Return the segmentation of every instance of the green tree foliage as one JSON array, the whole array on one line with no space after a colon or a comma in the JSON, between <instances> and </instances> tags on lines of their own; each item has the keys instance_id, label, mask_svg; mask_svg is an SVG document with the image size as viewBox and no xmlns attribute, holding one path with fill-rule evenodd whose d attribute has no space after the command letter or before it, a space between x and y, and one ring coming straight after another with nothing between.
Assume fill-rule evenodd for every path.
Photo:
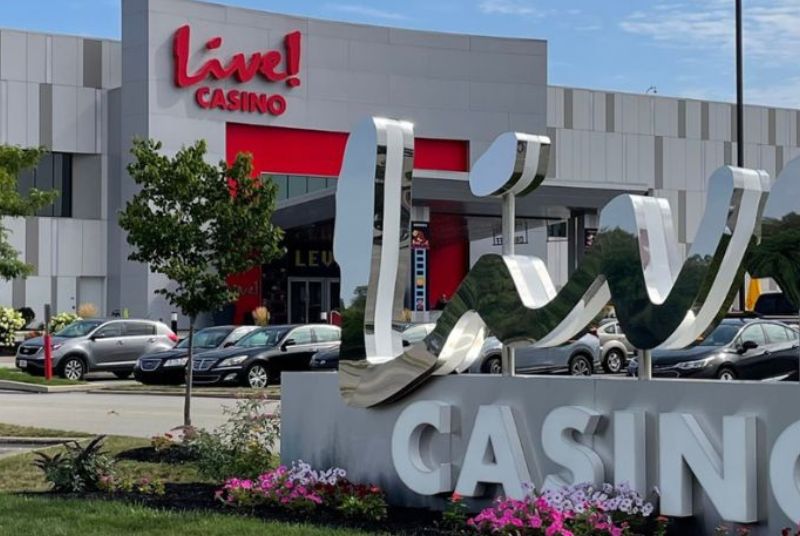
<instances>
[{"instance_id":1,"label":"green tree foliage","mask_svg":"<svg viewBox=\"0 0 800 536\"><path fill-rule=\"evenodd\" d=\"M135 160L128 166L128 173L141 189L128 203L120 215L119 224L128 234L127 241L134 248L129 259L149 264L150 271L167 276L175 284L155 291L190 318L189 363L187 367L187 392L184 424L190 425L191 368L193 327L198 314L217 310L236 299L239 293L226 282L230 276L247 271L277 258L285 252L280 243L284 232L270 222L276 200L277 188L273 181L252 178L252 156L239 153L231 166L223 162L213 164L206 162L206 143L202 140L180 150L171 158L160 153L161 143L156 140L134 140L132 151Z\"/></svg>"},{"instance_id":2,"label":"green tree foliage","mask_svg":"<svg viewBox=\"0 0 800 536\"><path fill-rule=\"evenodd\" d=\"M21 195L17 189L18 177L24 170L34 168L45 151L40 148L23 148L12 146L0 145L0 217L22 217L33 216L42 208L50 204L56 199L58 192L54 191L43 191L36 189L31 189L27 195ZM26 276L32 273L33 267L19 258L19 252L9 243L8 238L9 231L0 222L0 278L7 280Z\"/></svg>"}]
</instances>

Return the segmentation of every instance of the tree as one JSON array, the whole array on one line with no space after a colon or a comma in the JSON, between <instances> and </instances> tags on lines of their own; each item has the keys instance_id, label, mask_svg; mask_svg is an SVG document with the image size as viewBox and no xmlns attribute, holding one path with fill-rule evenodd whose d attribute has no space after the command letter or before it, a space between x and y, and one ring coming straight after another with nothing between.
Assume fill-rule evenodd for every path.
<instances>
[{"instance_id":1,"label":"tree","mask_svg":"<svg viewBox=\"0 0 800 536\"><path fill-rule=\"evenodd\" d=\"M0 145L0 217L26 217L35 215L40 209L52 203L59 194L55 191L44 191L36 189L31 189L26 196L21 194L17 189L18 178L21 173L36 166L41 157L46 151L41 148L23 148L12 146ZM9 243L8 238L9 231L0 223L0 278L7 280L26 276L33 272L33 267L19 258L19 252Z\"/></svg>"},{"instance_id":2,"label":"tree","mask_svg":"<svg viewBox=\"0 0 800 536\"><path fill-rule=\"evenodd\" d=\"M184 426L191 426L192 363L194 326L198 314L217 310L237 299L237 291L227 283L229 277L273 260L285 252L280 243L284 232L270 222L275 207L277 188L273 181L252 178L252 155L239 153L230 167L223 161L213 165L205 161L206 143L202 140L170 157L160 154L161 143L157 141L136 139L131 150L135 160L127 167L130 176L141 189L128 203L120 215L119 224L128 233L127 241L134 248L128 259L147 263L151 271L167 276L175 285L155 290L190 319L184 415Z\"/></svg>"}]
</instances>

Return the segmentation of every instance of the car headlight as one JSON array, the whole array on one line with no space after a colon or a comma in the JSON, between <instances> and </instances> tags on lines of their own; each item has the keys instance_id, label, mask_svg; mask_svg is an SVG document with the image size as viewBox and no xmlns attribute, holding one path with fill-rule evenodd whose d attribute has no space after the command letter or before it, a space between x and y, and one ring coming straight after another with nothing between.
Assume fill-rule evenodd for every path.
<instances>
[{"instance_id":1,"label":"car headlight","mask_svg":"<svg viewBox=\"0 0 800 536\"><path fill-rule=\"evenodd\" d=\"M689 361L681 362L674 366L680 369L686 370L690 370L702 368L706 366L710 363L713 358L709 357L704 359Z\"/></svg>"},{"instance_id":2,"label":"car headlight","mask_svg":"<svg viewBox=\"0 0 800 536\"><path fill-rule=\"evenodd\" d=\"M51 347L52 351L56 351L62 347L64 345L60 344L56 344Z\"/></svg>"},{"instance_id":3,"label":"car headlight","mask_svg":"<svg viewBox=\"0 0 800 536\"><path fill-rule=\"evenodd\" d=\"M185 366L188 360L188 358L184 357L182 358L174 358L166 360L164 364L165 367L170 367Z\"/></svg>"},{"instance_id":4,"label":"car headlight","mask_svg":"<svg viewBox=\"0 0 800 536\"><path fill-rule=\"evenodd\" d=\"M245 361L249 356L245 355L240 355L225 359L216 366L219 367L226 367L235 366L239 365Z\"/></svg>"}]
</instances>

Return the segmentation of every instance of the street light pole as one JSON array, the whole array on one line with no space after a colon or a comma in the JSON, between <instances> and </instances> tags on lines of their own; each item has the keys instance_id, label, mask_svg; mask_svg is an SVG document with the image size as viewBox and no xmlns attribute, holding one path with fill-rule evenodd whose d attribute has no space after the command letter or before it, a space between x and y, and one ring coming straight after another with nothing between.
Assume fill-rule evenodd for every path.
<instances>
[{"instance_id":1,"label":"street light pole","mask_svg":"<svg viewBox=\"0 0 800 536\"><path fill-rule=\"evenodd\" d=\"M735 17L736 35L735 39L736 57L736 93L737 97L736 104L737 162L737 167L744 167L744 120L743 113L744 109L743 98L743 51L742 36L743 32L742 25L742 0L735 0ZM746 287L744 279L739 294L739 310L744 313L746 306Z\"/></svg>"}]
</instances>

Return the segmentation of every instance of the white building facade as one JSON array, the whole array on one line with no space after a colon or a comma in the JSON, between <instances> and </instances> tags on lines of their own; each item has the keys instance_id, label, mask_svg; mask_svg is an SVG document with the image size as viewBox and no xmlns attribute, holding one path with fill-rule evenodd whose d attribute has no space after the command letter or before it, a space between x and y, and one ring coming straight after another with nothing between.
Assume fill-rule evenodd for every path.
<instances>
[{"instance_id":1,"label":"white building facade","mask_svg":"<svg viewBox=\"0 0 800 536\"><path fill-rule=\"evenodd\" d=\"M211 159L232 159L239 150L253 152L256 171L276 179L282 196L275 221L287 229L287 258L238 279L243 299L222 317L239 322L250 308L266 302L278 321L312 321L338 304L338 272L330 254L335 183L348 130L367 115L382 115L413 121L416 137L414 219L431 237L423 274L411 285L422 309L432 308L440 295L450 295L479 254L499 250L499 205L470 196L465 177L470 167L496 136L511 129L549 135L554 142L548 179L539 191L518 203L518 250L546 258L558 281L564 281L591 238L599 209L618 193L649 193L670 199L681 243L690 245L704 207L707 177L720 165L736 163L735 107L724 103L548 86L546 41L436 33L323 21L183 0L122 0L122 42L0 29L0 143L46 147L53 152L19 186L60 189L59 201L40 216L6 222L13 244L36 270L28 279L0 283L0 305L32 306L40 320L45 302L56 311L74 310L79 303L93 302L104 315L126 310L130 316L167 319L172 308L153 292L167 282L143 265L127 260L130 251L115 216L136 191L125 171L131 141L136 135L159 139L170 154L202 137L207 140ZM800 154L800 111L750 106L745 109L745 165L765 169L774 177L786 162Z\"/></svg>"}]
</instances>

